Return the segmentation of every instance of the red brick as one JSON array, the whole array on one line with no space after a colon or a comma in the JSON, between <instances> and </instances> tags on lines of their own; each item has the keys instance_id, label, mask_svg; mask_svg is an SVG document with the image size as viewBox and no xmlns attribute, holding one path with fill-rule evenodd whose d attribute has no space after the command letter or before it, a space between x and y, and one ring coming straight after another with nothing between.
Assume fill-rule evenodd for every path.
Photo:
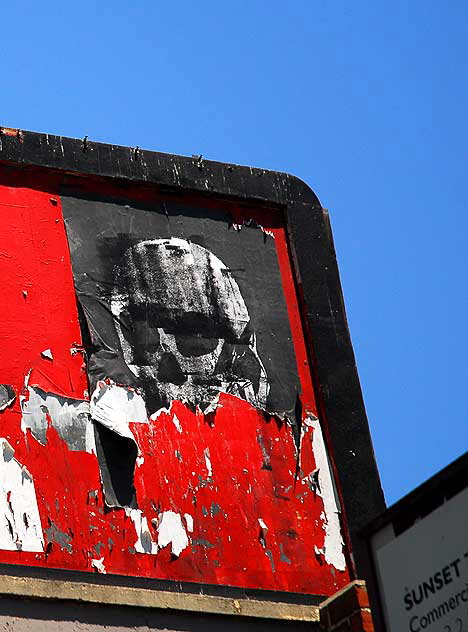
<instances>
[{"instance_id":1,"label":"red brick","mask_svg":"<svg viewBox=\"0 0 468 632\"><path fill-rule=\"evenodd\" d=\"M321 604L320 609L320 615L321 629L324 632L374 632L365 582L357 580L349 584L341 590Z\"/></svg>"}]
</instances>

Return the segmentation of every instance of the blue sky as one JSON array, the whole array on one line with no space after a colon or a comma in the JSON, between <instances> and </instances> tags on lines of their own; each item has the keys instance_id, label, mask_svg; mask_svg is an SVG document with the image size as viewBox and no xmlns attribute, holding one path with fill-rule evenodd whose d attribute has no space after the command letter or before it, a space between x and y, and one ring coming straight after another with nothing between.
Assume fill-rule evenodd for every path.
<instances>
[{"instance_id":1,"label":"blue sky","mask_svg":"<svg viewBox=\"0 0 468 632\"><path fill-rule=\"evenodd\" d=\"M352 337L380 473L388 503L395 501L466 450L468 411L467 399L468 321L466 235L468 224L465 192L466 150L468 143L468 6L466 2L372 1L263 0L162 2L157 0L64 3L46 1L7 3L2 9L0 121L2 125L170 152L291 172L308 182L330 211Z\"/></svg>"}]
</instances>

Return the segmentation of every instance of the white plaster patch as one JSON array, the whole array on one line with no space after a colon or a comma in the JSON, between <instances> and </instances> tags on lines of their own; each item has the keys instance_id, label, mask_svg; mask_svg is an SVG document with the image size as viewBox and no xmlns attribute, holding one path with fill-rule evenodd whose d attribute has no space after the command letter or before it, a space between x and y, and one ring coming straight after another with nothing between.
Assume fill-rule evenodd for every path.
<instances>
[{"instance_id":1,"label":"white plaster patch","mask_svg":"<svg viewBox=\"0 0 468 632\"><path fill-rule=\"evenodd\" d=\"M136 531L137 539L134 545L135 551L139 553L154 554L158 553L158 545L153 541L147 520L142 511L138 509L132 509L126 508L125 511L127 516L129 516L133 523Z\"/></svg>"},{"instance_id":2,"label":"white plaster patch","mask_svg":"<svg viewBox=\"0 0 468 632\"><path fill-rule=\"evenodd\" d=\"M92 567L96 569L99 573L104 574L106 574L106 571L104 563L104 557L102 557L98 559L92 559L91 562Z\"/></svg>"},{"instance_id":3,"label":"white plaster patch","mask_svg":"<svg viewBox=\"0 0 468 632\"><path fill-rule=\"evenodd\" d=\"M339 510L325 444L324 442L319 420L316 418L309 418L306 425L313 428L312 448L318 473L318 478L319 488L317 492L323 500L324 512L321 516L325 533L324 543L322 549L326 562L334 566L337 570L344 571L346 568L346 560L343 552L344 542L341 533L341 529L339 517Z\"/></svg>"},{"instance_id":4,"label":"white plaster patch","mask_svg":"<svg viewBox=\"0 0 468 632\"><path fill-rule=\"evenodd\" d=\"M129 422L138 423L148 423L146 408L143 397L133 390L113 383L107 383L103 381L99 381L91 397L90 406L90 412L93 419L121 436L135 441L133 434L129 427Z\"/></svg>"},{"instance_id":5,"label":"white plaster patch","mask_svg":"<svg viewBox=\"0 0 468 632\"><path fill-rule=\"evenodd\" d=\"M177 558L181 553L189 544L189 540L180 515L170 510L159 514L158 521L158 544L159 548L163 548L171 543L171 551Z\"/></svg>"},{"instance_id":6,"label":"white plaster patch","mask_svg":"<svg viewBox=\"0 0 468 632\"><path fill-rule=\"evenodd\" d=\"M212 469L212 465L211 461L209 448L208 447L204 449L205 466L206 464L207 474L208 478L212 478L213 473Z\"/></svg>"},{"instance_id":7,"label":"white plaster patch","mask_svg":"<svg viewBox=\"0 0 468 632\"><path fill-rule=\"evenodd\" d=\"M44 551L44 542L34 483L31 475L26 468L19 463L14 457L14 450L5 438L0 438L0 549L39 552Z\"/></svg>"},{"instance_id":8,"label":"white plaster patch","mask_svg":"<svg viewBox=\"0 0 468 632\"><path fill-rule=\"evenodd\" d=\"M95 454L95 444L93 427L89 415L89 402L62 397L51 393L47 393L36 387L26 385L25 393L20 397L22 413L21 428L24 433L29 429L36 440L45 446L47 442L47 430L49 423L48 416L52 426L56 429L60 437L66 442L69 450L84 451Z\"/></svg>"}]
</instances>

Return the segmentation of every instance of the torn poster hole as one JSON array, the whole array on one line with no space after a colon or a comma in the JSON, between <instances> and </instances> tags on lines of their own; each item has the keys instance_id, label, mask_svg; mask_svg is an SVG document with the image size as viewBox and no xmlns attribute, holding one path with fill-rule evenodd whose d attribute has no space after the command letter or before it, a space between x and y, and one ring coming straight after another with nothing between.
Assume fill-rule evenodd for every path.
<instances>
[{"instance_id":1,"label":"torn poster hole","mask_svg":"<svg viewBox=\"0 0 468 632\"><path fill-rule=\"evenodd\" d=\"M0 438L0 549L39 552L44 551L44 542L34 483L31 475L26 468L19 463L14 457L14 450L5 438Z\"/></svg>"},{"instance_id":2,"label":"torn poster hole","mask_svg":"<svg viewBox=\"0 0 468 632\"><path fill-rule=\"evenodd\" d=\"M16 398L15 392L11 386L4 384L0 384L0 412L12 405Z\"/></svg>"},{"instance_id":3,"label":"torn poster hole","mask_svg":"<svg viewBox=\"0 0 468 632\"><path fill-rule=\"evenodd\" d=\"M136 509L136 498L134 484L134 472L138 456L142 456L138 445L129 424L134 423L148 424L148 420L145 403L142 396L132 388L118 385L109 380L105 381L99 380L90 400L90 412L92 419L96 422L96 449L105 499L106 504L110 507L125 507Z\"/></svg>"}]
</instances>

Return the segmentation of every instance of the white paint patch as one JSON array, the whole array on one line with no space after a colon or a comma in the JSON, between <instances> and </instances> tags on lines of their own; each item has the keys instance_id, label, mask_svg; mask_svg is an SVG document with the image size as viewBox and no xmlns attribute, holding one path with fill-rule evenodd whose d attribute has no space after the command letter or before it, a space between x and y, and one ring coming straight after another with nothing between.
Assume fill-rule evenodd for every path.
<instances>
[{"instance_id":1,"label":"white paint patch","mask_svg":"<svg viewBox=\"0 0 468 632\"><path fill-rule=\"evenodd\" d=\"M53 360L53 355L51 349L46 349L41 352L41 356L48 359Z\"/></svg>"},{"instance_id":2,"label":"white paint patch","mask_svg":"<svg viewBox=\"0 0 468 632\"><path fill-rule=\"evenodd\" d=\"M44 542L34 483L31 475L26 468L19 463L14 457L14 450L5 438L0 438L0 549L17 551L42 552L44 548Z\"/></svg>"},{"instance_id":3,"label":"white paint patch","mask_svg":"<svg viewBox=\"0 0 468 632\"><path fill-rule=\"evenodd\" d=\"M346 560L343 552L344 542L341 533L341 529L339 517L339 509L335 493L333 480L321 429L319 420L316 418L308 418L307 425L313 428L312 448L318 473L319 490L316 492L322 497L324 508L324 512L321 516L325 533L323 548L324 556L327 563L333 565L337 570L344 571L346 568Z\"/></svg>"},{"instance_id":4,"label":"white paint patch","mask_svg":"<svg viewBox=\"0 0 468 632\"><path fill-rule=\"evenodd\" d=\"M132 509L126 508L125 511L127 516L129 516L134 525L137 536L137 539L134 545L135 551L139 553L154 554L158 553L158 545L153 541L147 520L142 511L138 509Z\"/></svg>"},{"instance_id":5,"label":"white paint patch","mask_svg":"<svg viewBox=\"0 0 468 632\"><path fill-rule=\"evenodd\" d=\"M268 528L266 524L263 520L262 518L258 518L258 522L260 526L261 531L260 532L260 536L259 540L263 548L266 549L266 537L268 532Z\"/></svg>"},{"instance_id":6,"label":"white paint patch","mask_svg":"<svg viewBox=\"0 0 468 632\"><path fill-rule=\"evenodd\" d=\"M89 415L89 402L62 397L54 394L47 393L36 387L27 385L25 390L20 398L22 411L21 428L24 433L29 429L36 440L45 446L47 442L47 431L49 424L49 418L51 424L57 431L61 439L65 441L69 449L73 451L85 451L91 453L96 453L93 427Z\"/></svg>"},{"instance_id":7,"label":"white paint patch","mask_svg":"<svg viewBox=\"0 0 468 632\"><path fill-rule=\"evenodd\" d=\"M205 463L208 475L208 478L212 478L213 473L212 469L212 465L210 457L210 453L209 448L205 448L204 453Z\"/></svg>"},{"instance_id":8,"label":"white paint patch","mask_svg":"<svg viewBox=\"0 0 468 632\"><path fill-rule=\"evenodd\" d=\"M232 225L233 229L239 232L241 231L244 226L253 226L258 229L260 230L266 235L274 239L275 239L275 236L273 232L256 223L251 220L249 221L245 221L241 224L237 223L233 223Z\"/></svg>"},{"instance_id":9,"label":"white paint patch","mask_svg":"<svg viewBox=\"0 0 468 632\"><path fill-rule=\"evenodd\" d=\"M268 530L268 528L266 524L263 520L262 518L258 518L258 522L262 530L264 530L266 533Z\"/></svg>"},{"instance_id":10,"label":"white paint patch","mask_svg":"<svg viewBox=\"0 0 468 632\"><path fill-rule=\"evenodd\" d=\"M99 573L104 574L106 574L106 571L104 563L104 557L102 557L98 559L92 559L91 562L92 567L96 569Z\"/></svg>"},{"instance_id":11,"label":"white paint patch","mask_svg":"<svg viewBox=\"0 0 468 632\"><path fill-rule=\"evenodd\" d=\"M179 433L182 433L182 427L180 421L176 415L174 413L172 416L172 421L176 428Z\"/></svg>"},{"instance_id":12,"label":"white paint patch","mask_svg":"<svg viewBox=\"0 0 468 632\"><path fill-rule=\"evenodd\" d=\"M189 540L187 534L183 525L181 516L173 511L166 511L159 514L158 521L158 544L159 548L163 548L171 543L171 551L174 556L179 557L182 552L189 544Z\"/></svg>"},{"instance_id":13,"label":"white paint patch","mask_svg":"<svg viewBox=\"0 0 468 632\"><path fill-rule=\"evenodd\" d=\"M114 432L121 436L135 441L134 436L129 427L129 422L138 423L148 423L146 408L145 403L141 395L131 389L111 383L107 383L103 381L99 381L91 397L90 406L91 417L95 420Z\"/></svg>"},{"instance_id":14,"label":"white paint patch","mask_svg":"<svg viewBox=\"0 0 468 632\"><path fill-rule=\"evenodd\" d=\"M152 421L157 421L160 415L165 414L170 415L172 407L173 402L172 400L168 408L163 407L159 409L152 414L150 415L149 419Z\"/></svg>"},{"instance_id":15,"label":"white paint patch","mask_svg":"<svg viewBox=\"0 0 468 632\"><path fill-rule=\"evenodd\" d=\"M184 517L187 527L187 531L191 533L193 532L193 518L190 514L186 513L185 512Z\"/></svg>"}]
</instances>

